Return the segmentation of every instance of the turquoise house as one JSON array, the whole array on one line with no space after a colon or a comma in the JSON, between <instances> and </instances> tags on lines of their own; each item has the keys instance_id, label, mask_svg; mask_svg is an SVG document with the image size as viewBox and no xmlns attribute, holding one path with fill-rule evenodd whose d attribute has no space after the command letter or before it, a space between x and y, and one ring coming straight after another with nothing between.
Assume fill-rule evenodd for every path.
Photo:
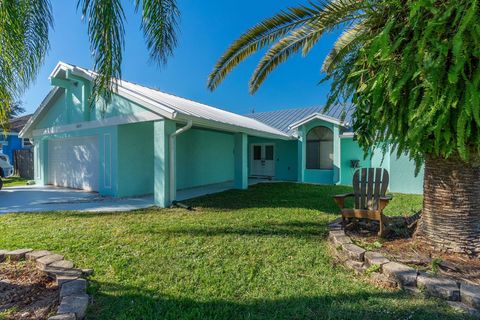
<instances>
[{"instance_id":1,"label":"turquoise house","mask_svg":"<svg viewBox=\"0 0 480 320\"><path fill-rule=\"evenodd\" d=\"M418 193L422 191L422 174L415 178L413 163L406 157L395 158L389 150L385 155L380 148L373 148L367 158L356 142L350 128L348 116L341 120L341 109L333 109L327 114L322 113L320 108L293 109L246 115L239 115L122 80L116 80L111 103L100 100L90 103L92 81L96 75L93 71L60 62L50 75L52 89L19 135L33 142L35 179L38 185L52 185L98 192L104 196L129 197L153 195L156 204L161 207L169 206L184 190L203 189L215 190L215 186L246 189L251 181L272 180L324 184L350 184L354 170L359 167L380 166L389 169L391 176L390 192Z\"/></svg>"}]
</instances>

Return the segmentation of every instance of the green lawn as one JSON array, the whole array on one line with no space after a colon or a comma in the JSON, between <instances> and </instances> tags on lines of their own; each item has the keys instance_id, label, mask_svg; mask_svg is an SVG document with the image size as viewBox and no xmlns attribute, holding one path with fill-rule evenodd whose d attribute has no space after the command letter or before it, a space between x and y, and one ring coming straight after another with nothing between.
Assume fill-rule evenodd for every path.
<instances>
[{"instance_id":1,"label":"green lawn","mask_svg":"<svg viewBox=\"0 0 480 320\"><path fill-rule=\"evenodd\" d=\"M333 266L326 242L327 223L336 217L337 210L330 195L349 191L344 187L314 186L281 183L253 186L247 191L231 191L201 198L191 202L198 210L193 212L180 209L146 210L128 213L67 213L61 212L0 215L0 246L8 248L30 247L38 249L45 248L61 253L81 266L95 268L95 274L91 278L89 291L93 296L93 303L89 311L88 319L387 319L463 319L460 315L437 300L419 300L397 291L375 288L363 279L340 267ZM421 197L407 196L393 201L389 212L408 212L419 207Z\"/></svg>"},{"instance_id":2,"label":"green lawn","mask_svg":"<svg viewBox=\"0 0 480 320\"><path fill-rule=\"evenodd\" d=\"M15 177L6 178L2 178L3 183L3 187L23 186L27 185L28 179L26 179L13 176Z\"/></svg>"}]
</instances>

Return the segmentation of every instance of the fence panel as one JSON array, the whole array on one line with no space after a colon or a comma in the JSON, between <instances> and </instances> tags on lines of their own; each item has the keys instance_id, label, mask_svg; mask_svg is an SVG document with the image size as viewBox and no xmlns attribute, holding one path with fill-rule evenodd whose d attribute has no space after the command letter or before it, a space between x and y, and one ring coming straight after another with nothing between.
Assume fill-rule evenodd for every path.
<instances>
[{"instance_id":1,"label":"fence panel","mask_svg":"<svg viewBox=\"0 0 480 320\"><path fill-rule=\"evenodd\" d=\"M33 155L33 151L29 149L23 150L14 150L14 169L15 175L27 179L34 179L34 168Z\"/></svg>"}]
</instances>

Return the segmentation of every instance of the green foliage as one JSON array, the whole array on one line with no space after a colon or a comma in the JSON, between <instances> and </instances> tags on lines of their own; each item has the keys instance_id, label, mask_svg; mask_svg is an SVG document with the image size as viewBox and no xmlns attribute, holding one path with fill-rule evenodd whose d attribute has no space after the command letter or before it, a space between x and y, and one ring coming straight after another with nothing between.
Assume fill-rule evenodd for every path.
<instances>
[{"instance_id":1,"label":"green foliage","mask_svg":"<svg viewBox=\"0 0 480 320\"><path fill-rule=\"evenodd\" d=\"M338 69L326 75L333 83L330 105L342 101L339 97L346 92L352 92L353 102L357 106L354 116L354 127L359 141L364 147L389 140L398 146L397 153L407 152L420 164L426 154L443 157L459 154L462 160L467 161L477 158L480 139L479 130L479 113L480 107L478 93L480 83L479 48L480 29L478 23L479 8L476 0L452 1L386 1L381 3L380 8L366 14L369 18L362 21L369 33L368 38L359 46L349 51L349 55L337 64Z\"/></svg>"},{"instance_id":2,"label":"green foliage","mask_svg":"<svg viewBox=\"0 0 480 320\"><path fill-rule=\"evenodd\" d=\"M372 264L371 266L367 268L365 272L368 274L374 273L375 272L379 272L381 270L381 266L377 264Z\"/></svg>"},{"instance_id":3,"label":"green foliage","mask_svg":"<svg viewBox=\"0 0 480 320\"><path fill-rule=\"evenodd\" d=\"M49 29L52 25L52 14L49 0L5 0L0 2L0 126L6 129L14 100L18 100L26 87L33 81L43 61L49 46L48 39Z\"/></svg>"},{"instance_id":4,"label":"green foliage","mask_svg":"<svg viewBox=\"0 0 480 320\"><path fill-rule=\"evenodd\" d=\"M439 269L442 262L442 259L438 258L434 258L431 263L431 269L433 274L436 275L438 274Z\"/></svg>"},{"instance_id":5,"label":"green foliage","mask_svg":"<svg viewBox=\"0 0 480 320\"><path fill-rule=\"evenodd\" d=\"M7 128L10 111L13 101L18 100L20 96L37 75L49 47L49 31L53 24L50 0L2 0L0 4L0 126ZM101 100L109 103L111 96L111 90L115 88L115 78L121 78L121 71L122 55L124 47L124 28L125 18L121 0L78 0L78 6L87 22L88 31L95 68L99 73L94 80L92 103ZM176 45L176 33L179 16L179 12L175 0L135 0L136 10L141 11L142 19L141 26L152 60L160 64L164 64L172 53Z\"/></svg>"},{"instance_id":6,"label":"green foliage","mask_svg":"<svg viewBox=\"0 0 480 320\"><path fill-rule=\"evenodd\" d=\"M347 29L340 37L323 63L324 81L331 81L331 88L327 108L335 104L344 105L354 104L353 124L360 144L365 148L388 142L396 144L398 154L407 153L420 165L426 155L447 157L458 154L463 161L478 160L480 144L480 59L480 32L478 0L447 1L443 0L372 0L366 1L344 0L314 1L307 7L291 8L253 27L233 43L216 65L209 79L209 88L213 90L237 64L265 46L272 45L257 67L250 82L250 91L254 93L272 70L300 50L306 55L323 34L337 28Z\"/></svg>"}]
</instances>

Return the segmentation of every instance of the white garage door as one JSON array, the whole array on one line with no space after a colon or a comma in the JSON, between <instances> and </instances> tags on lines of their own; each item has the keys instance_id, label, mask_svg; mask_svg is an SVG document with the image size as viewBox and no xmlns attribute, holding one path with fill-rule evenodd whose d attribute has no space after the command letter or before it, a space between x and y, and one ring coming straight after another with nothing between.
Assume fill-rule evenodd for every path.
<instances>
[{"instance_id":1,"label":"white garage door","mask_svg":"<svg viewBox=\"0 0 480 320\"><path fill-rule=\"evenodd\" d=\"M77 189L81 189L91 191L98 191L99 177L99 158L98 137L82 137L80 138L56 139L48 141L48 168L49 184Z\"/></svg>"}]
</instances>

